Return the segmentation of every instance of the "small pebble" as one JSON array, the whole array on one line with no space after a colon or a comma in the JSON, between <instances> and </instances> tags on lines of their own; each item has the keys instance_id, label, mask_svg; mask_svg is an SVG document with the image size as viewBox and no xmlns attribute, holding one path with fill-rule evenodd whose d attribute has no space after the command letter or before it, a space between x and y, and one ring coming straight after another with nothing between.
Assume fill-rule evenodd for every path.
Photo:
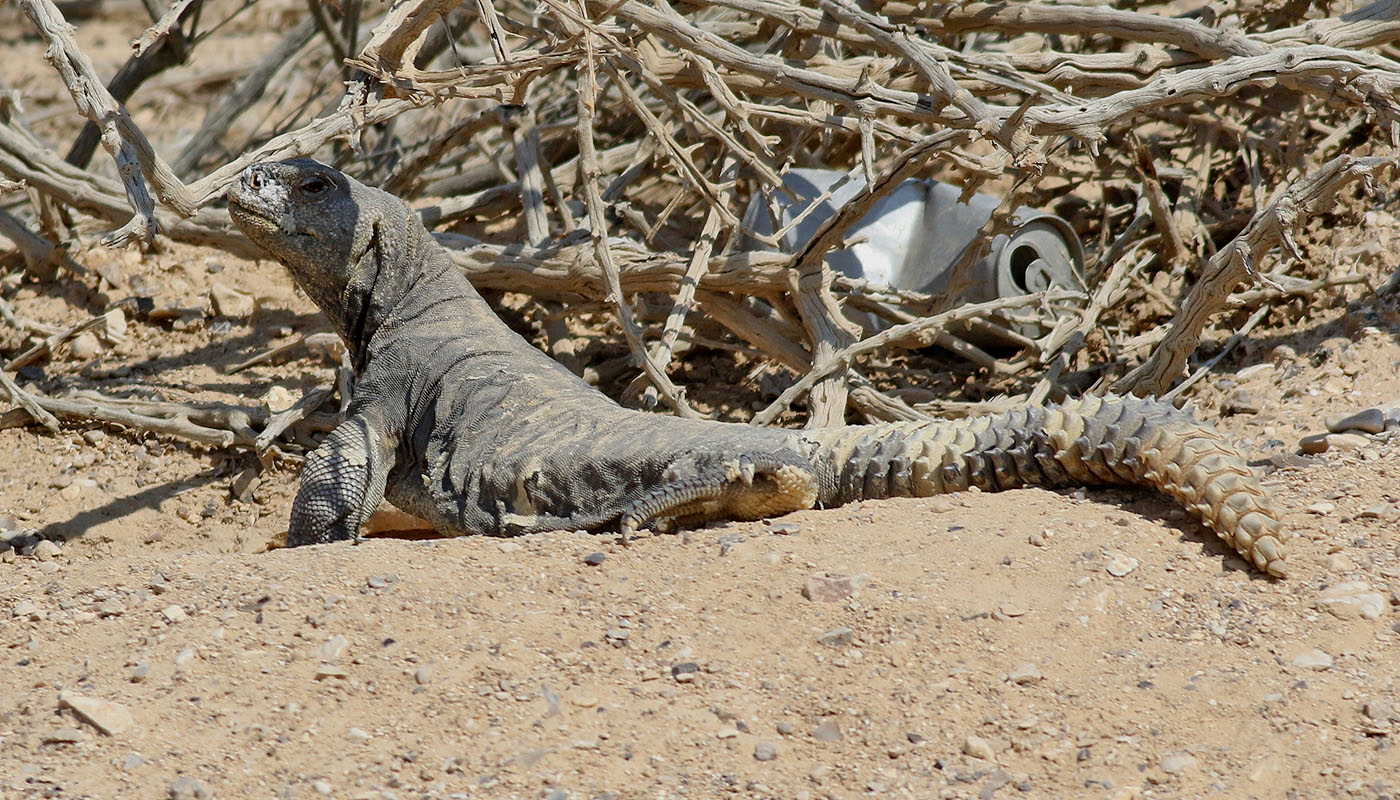
<instances>
[{"instance_id":1,"label":"small pebble","mask_svg":"<svg viewBox=\"0 0 1400 800\"><path fill-rule=\"evenodd\" d=\"M507 553L512 553L521 551L523 547L519 542L513 541L502 541L497 544L497 547L500 552Z\"/></svg>"},{"instance_id":2,"label":"small pebble","mask_svg":"<svg viewBox=\"0 0 1400 800\"><path fill-rule=\"evenodd\" d=\"M1273 365L1264 363L1251 365L1241 369L1236 373L1236 377L1241 380L1245 380L1259 374L1273 370Z\"/></svg>"},{"instance_id":3,"label":"small pebble","mask_svg":"<svg viewBox=\"0 0 1400 800\"><path fill-rule=\"evenodd\" d=\"M1008 600L1001 603L997 608L1001 615L1013 618L1023 616L1028 612L1028 609L1018 601L1012 600Z\"/></svg>"},{"instance_id":4,"label":"small pebble","mask_svg":"<svg viewBox=\"0 0 1400 800\"><path fill-rule=\"evenodd\" d=\"M852 596L860 589L868 585L869 581L868 576L861 574L852 576L830 573L814 573L806 577L802 590L802 595L809 600L816 602L838 602Z\"/></svg>"},{"instance_id":5,"label":"small pebble","mask_svg":"<svg viewBox=\"0 0 1400 800\"><path fill-rule=\"evenodd\" d=\"M1332 502L1322 501L1307 505L1304 510L1312 514L1323 516L1330 514L1335 511L1336 507Z\"/></svg>"},{"instance_id":6,"label":"small pebble","mask_svg":"<svg viewBox=\"0 0 1400 800\"><path fill-rule=\"evenodd\" d=\"M926 502L929 510L929 511L935 514L947 514L952 512L955 507L952 501L944 497L936 497Z\"/></svg>"},{"instance_id":7,"label":"small pebble","mask_svg":"<svg viewBox=\"0 0 1400 800\"><path fill-rule=\"evenodd\" d=\"M183 776L176 779L170 784L169 791L170 800L210 800L213 796L201 781L187 776Z\"/></svg>"},{"instance_id":8,"label":"small pebble","mask_svg":"<svg viewBox=\"0 0 1400 800\"><path fill-rule=\"evenodd\" d=\"M1385 596L1363 581L1344 581L1322 591L1318 597L1318 604L1336 617L1343 619L1362 618L1372 620L1378 619L1388 609L1389 604Z\"/></svg>"},{"instance_id":9,"label":"small pebble","mask_svg":"<svg viewBox=\"0 0 1400 800\"><path fill-rule=\"evenodd\" d=\"M23 618L27 617L37 620L40 614L40 609L38 605L31 600L25 599L15 604L11 609L12 616L16 618Z\"/></svg>"},{"instance_id":10,"label":"small pebble","mask_svg":"<svg viewBox=\"0 0 1400 800\"><path fill-rule=\"evenodd\" d=\"M1017 666L1008 673L1007 679L1011 682L1020 685L1028 685L1038 683L1043 679L1043 675L1036 664L1028 662Z\"/></svg>"},{"instance_id":11,"label":"small pebble","mask_svg":"<svg viewBox=\"0 0 1400 800\"><path fill-rule=\"evenodd\" d=\"M823 645L831 647L840 647L848 645L852 643L854 639L854 631L850 628L845 626L832 629L824 633L818 638L818 642Z\"/></svg>"},{"instance_id":12,"label":"small pebble","mask_svg":"<svg viewBox=\"0 0 1400 800\"><path fill-rule=\"evenodd\" d=\"M187 647L178 652L173 661L177 667L184 667L194 660L196 654L194 649Z\"/></svg>"},{"instance_id":13,"label":"small pebble","mask_svg":"<svg viewBox=\"0 0 1400 800\"><path fill-rule=\"evenodd\" d=\"M133 753L127 755L123 760L122 765L122 769L129 772L141 766L145 763L142 757L138 754Z\"/></svg>"},{"instance_id":14,"label":"small pebble","mask_svg":"<svg viewBox=\"0 0 1400 800\"><path fill-rule=\"evenodd\" d=\"M1328 554L1323 560L1323 565L1329 572L1338 573L1348 572L1356 568L1354 563L1345 553L1336 553Z\"/></svg>"},{"instance_id":15,"label":"small pebble","mask_svg":"<svg viewBox=\"0 0 1400 800\"><path fill-rule=\"evenodd\" d=\"M332 796L332 785L327 781L319 779L314 781L310 784L314 792L323 796Z\"/></svg>"},{"instance_id":16,"label":"small pebble","mask_svg":"<svg viewBox=\"0 0 1400 800\"><path fill-rule=\"evenodd\" d=\"M1386 422L1384 410L1378 407L1373 407L1343 415L1329 418L1326 422L1326 426L1329 432L1340 433L1351 431L1359 431L1369 434L1376 434L1385 431Z\"/></svg>"},{"instance_id":17,"label":"small pebble","mask_svg":"<svg viewBox=\"0 0 1400 800\"><path fill-rule=\"evenodd\" d=\"M344 737L347 740L352 742L361 743L368 741L371 737L369 733L358 727L350 727L347 731Z\"/></svg>"},{"instance_id":18,"label":"small pebble","mask_svg":"<svg viewBox=\"0 0 1400 800\"><path fill-rule=\"evenodd\" d=\"M1387 503L1383 503L1366 507L1356 515L1360 519L1387 519L1396 516L1396 508L1394 504Z\"/></svg>"},{"instance_id":19,"label":"small pebble","mask_svg":"<svg viewBox=\"0 0 1400 800\"><path fill-rule=\"evenodd\" d=\"M1333 433L1326 436L1328 449L1342 452L1353 451L1364 447L1371 443L1370 436L1348 433Z\"/></svg>"},{"instance_id":20,"label":"small pebble","mask_svg":"<svg viewBox=\"0 0 1400 800\"><path fill-rule=\"evenodd\" d=\"M285 411L295 406L299 399L290 389L280 385L272 385L265 393L261 399L263 404L271 412L275 414Z\"/></svg>"},{"instance_id":21,"label":"small pebble","mask_svg":"<svg viewBox=\"0 0 1400 800\"><path fill-rule=\"evenodd\" d=\"M1256 395L1244 389L1236 389L1225 402L1223 409L1226 414L1259 414L1263 409L1263 404Z\"/></svg>"},{"instance_id":22,"label":"small pebble","mask_svg":"<svg viewBox=\"0 0 1400 800\"><path fill-rule=\"evenodd\" d=\"M96 335L89 331L78 335L70 342L69 351L73 359L80 361L88 361L100 355L103 349L101 342Z\"/></svg>"},{"instance_id":23,"label":"small pebble","mask_svg":"<svg viewBox=\"0 0 1400 800\"><path fill-rule=\"evenodd\" d=\"M129 710L122 704L107 700L79 695L65 690L59 692L59 706L71 709L82 719L97 728L101 733L112 736L126 732L136 725Z\"/></svg>"},{"instance_id":24,"label":"small pebble","mask_svg":"<svg viewBox=\"0 0 1400 800\"><path fill-rule=\"evenodd\" d=\"M1399 719L1396 714L1393 706L1389 701L1377 698L1367 701L1363 708L1363 713L1370 719L1378 721L1389 721Z\"/></svg>"},{"instance_id":25,"label":"small pebble","mask_svg":"<svg viewBox=\"0 0 1400 800\"><path fill-rule=\"evenodd\" d=\"M170 605L162 610L161 615L169 624L176 624L185 620L188 616L182 607L178 605Z\"/></svg>"},{"instance_id":26,"label":"small pebble","mask_svg":"<svg viewBox=\"0 0 1400 800\"><path fill-rule=\"evenodd\" d=\"M432 667L425 665L417 668L414 673L414 679L417 684L421 685L425 685L429 683L432 677Z\"/></svg>"},{"instance_id":27,"label":"small pebble","mask_svg":"<svg viewBox=\"0 0 1400 800\"><path fill-rule=\"evenodd\" d=\"M315 655L323 661L334 661L340 658L343 654L348 646L348 638L341 634L336 634L330 638L318 648Z\"/></svg>"},{"instance_id":28,"label":"small pebble","mask_svg":"<svg viewBox=\"0 0 1400 800\"><path fill-rule=\"evenodd\" d=\"M821 742L833 742L842 740L843 736L838 721L833 717L825 717L821 721L814 730L812 735L815 740Z\"/></svg>"},{"instance_id":29,"label":"small pebble","mask_svg":"<svg viewBox=\"0 0 1400 800\"><path fill-rule=\"evenodd\" d=\"M1188 769L1195 768L1198 763L1197 759L1190 755L1182 753L1171 756L1163 760L1160 765L1163 772L1174 775L1182 773Z\"/></svg>"},{"instance_id":30,"label":"small pebble","mask_svg":"<svg viewBox=\"0 0 1400 800\"><path fill-rule=\"evenodd\" d=\"M679 682L691 682L696 678L699 671L699 666L694 662L684 662L673 665L671 669L671 673L674 679Z\"/></svg>"},{"instance_id":31,"label":"small pebble","mask_svg":"<svg viewBox=\"0 0 1400 800\"><path fill-rule=\"evenodd\" d=\"M211 283L210 294L211 304L216 314L220 316L234 318L245 318L252 315L255 309L255 300L253 296L244 292L234 289L218 282Z\"/></svg>"},{"instance_id":32,"label":"small pebble","mask_svg":"<svg viewBox=\"0 0 1400 800\"><path fill-rule=\"evenodd\" d=\"M372 576L367 579L367 583L370 588L381 589L386 588L396 583L400 580L396 572L381 576Z\"/></svg>"},{"instance_id":33,"label":"small pebble","mask_svg":"<svg viewBox=\"0 0 1400 800\"><path fill-rule=\"evenodd\" d=\"M48 561L61 554L61 549L58 544L50 540L45 539L38 542L34 547L33 556L40 561Z\"/></svg>"},{"instance_id":34,"label":"small pebble","mask_svg":"<svg viewBox=\"0 0 1400 800\"><path fill-rule=\"evenodd\" d=\"M1302 437L1299 441L1299 448L1302 453L1307 454L1319 454L1327 451L1329 445L1328 438L1329 434L1314 434Z\"/></svg>"},{"instance_id":35,"label":"small pebble","mask_svg":"<svg viewBox=\"0 0 1400 800\"><path fill-rule=\"evenodd\" d=\"M976 758L986 760L994 760L995 754L993 747L989 741L981 737L973 735L966 738L961 751L966 755Z\"/></svg>"},{"instance_id":36,"label":"small pebble","mask_svg":"<svg viewBox=\"0 0 1400 800\"><path fill-rule=\"evenodd\" d=\"M598 566L604 563L606 556L606 554L602 552L592 552L584 558L584 563L590 566Z\"/></svg>"},{"instance_id":37,"label":"small pebble","mask_svg":"<svg viewBox=\"0 0 1400 800\"><path fill-rule=\"evenodd\" d=\"M1292 660L1292 666L1304 669L1324 670L1329 669L1333 666L1333 660L1331 656L1319 649L1313 648L1298 653Z\"/></svg>"},{"instance_id":38,"label":"small pebble","mask_svg":"<svg viewBox=\"0 0 1400 800\"><path fill-rule=\"evenodd\" d=\"M753 754L755 759L761 762L767 762L775 760L778 755L778 749L775 743L765 740L760 740L755 745Z\"/></svg>"},{"instance_id":39,"label":"small pebble","mask_svg":"<svg viewBox=\"0 0 1400 800\"><path fill-rule=\"evenodd\" d=\"M41 742L45 744L68 744L77 743L83 741L86 737L83 731L75 728L62 728L46 733L41 736Z\"/></svg>"},{"instance_id":40,"label":"small pebble","mask_svg":"<svg viewBox=\"0 0 1400 800\"><path fill-rule=\"evenodd\" d=\"M1110 560L1106 566L1107 571L1112 575L1116 577L1123 577L1134 571L1139 565L1138 559L1127 556L1116 556Z\"/></svg>"}]
</instances>

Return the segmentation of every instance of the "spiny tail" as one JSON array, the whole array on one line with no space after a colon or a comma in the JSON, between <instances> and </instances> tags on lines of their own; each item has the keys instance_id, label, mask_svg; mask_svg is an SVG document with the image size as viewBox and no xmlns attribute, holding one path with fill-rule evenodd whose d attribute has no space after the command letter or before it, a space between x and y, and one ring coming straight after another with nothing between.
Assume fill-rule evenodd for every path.
<instances>
[{"instance_id":1,"label":"spiny tail","mask_svg":"<svg viewBox=\"0 0 1400 800\"><path fill-rule=\"evenodd\" d=\"M1030 485L1050 487L1114 484L1140 485L1158 489L1199 514L1206 524L1261 570L1280 577L1286 574L1280 512L1240 453L1219 432L1166 403L1142 398L1090 396L1057 406L1028 407L998 415L966 420L860 426L806 431L803 436L818 446L814 459L820 471L819 503L828 507L857 500L899 496L927 496L978 487L988 492Z\"/></svg>"}]
</instances>

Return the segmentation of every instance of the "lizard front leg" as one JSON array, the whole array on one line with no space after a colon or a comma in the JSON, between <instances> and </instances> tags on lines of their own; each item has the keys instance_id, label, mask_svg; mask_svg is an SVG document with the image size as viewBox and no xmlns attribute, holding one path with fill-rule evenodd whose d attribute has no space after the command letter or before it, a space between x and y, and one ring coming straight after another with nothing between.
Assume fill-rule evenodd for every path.
<instances>
[{"instance_id":1,"label":"lizard front leg","mask_svg":"<svg viewBox=\"0 0 1400 800\"><path fill-rule=\"evenodd\" d=\"M351 539L357 537L362 526L383 498L387 479L393 464L393 447L379 415L362 410L340 424L308 458L302 474L300 487L292 508L287 545L291 547Z\"/></svg>"}]
</instances>

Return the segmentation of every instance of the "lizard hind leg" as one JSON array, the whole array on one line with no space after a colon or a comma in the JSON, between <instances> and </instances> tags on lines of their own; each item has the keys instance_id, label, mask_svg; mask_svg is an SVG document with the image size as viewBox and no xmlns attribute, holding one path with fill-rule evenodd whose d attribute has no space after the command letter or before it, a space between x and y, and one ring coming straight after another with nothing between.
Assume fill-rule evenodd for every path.
<instances>
[{"instance_id":1,"label":"lizard hind leg","mask_svg":"<svg viewBox=\"0 0 1400 800\"><path fill-rule=\"evenodd\" d=\"M639 528L653 520L667 527L688 527L719 519L759 519L813 507L817 498L817 477L809 467L788 462L766 454L740 456L708 468L697 470L673 467L662 484L635 502L620 517L620 527L624 541Z\"/></svg>"}]
</instances>

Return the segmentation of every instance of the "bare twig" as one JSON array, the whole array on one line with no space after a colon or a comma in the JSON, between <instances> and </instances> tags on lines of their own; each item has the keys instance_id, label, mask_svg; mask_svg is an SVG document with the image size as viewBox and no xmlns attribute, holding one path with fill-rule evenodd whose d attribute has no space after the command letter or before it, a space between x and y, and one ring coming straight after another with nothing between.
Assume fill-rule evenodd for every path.
<instances>
[{"instance_id":1,"label":"bare twig","mask_svg":"<svg viewBox=\"0 0 1400 800\"><path fill-rule=\"evenodd\" d=\"M1046 292L1003 298L982 303L968 304L943 313L891 328L841 349L826 360L817 362L807 374L786 390L772 403L753 417L751 425L769 425L798 398L826 375L830 374L860 355L873 352L897 342L907 341L916 346L931 343L935 335L952 323L1008 309L1041 303L1059 302L1080 297L1077 293L1060 290L1052 290Z\"/></svg>"},{"instance_id":2,"label":"bare twig","mask_svg":"<svg viewBox=\"0 0 1400 800\"><path fill-rule=\"evenodd\" d=\"M1264 306L1256 310L1250 317L1245 324L1232 334L1217 354L1199 368L1186 379L1161 396L1164 401L1171 401L1211 372L1217 364L1227 356L1256 326L1268 313L1270 307Z\"/></svg>"}]
</instances>

